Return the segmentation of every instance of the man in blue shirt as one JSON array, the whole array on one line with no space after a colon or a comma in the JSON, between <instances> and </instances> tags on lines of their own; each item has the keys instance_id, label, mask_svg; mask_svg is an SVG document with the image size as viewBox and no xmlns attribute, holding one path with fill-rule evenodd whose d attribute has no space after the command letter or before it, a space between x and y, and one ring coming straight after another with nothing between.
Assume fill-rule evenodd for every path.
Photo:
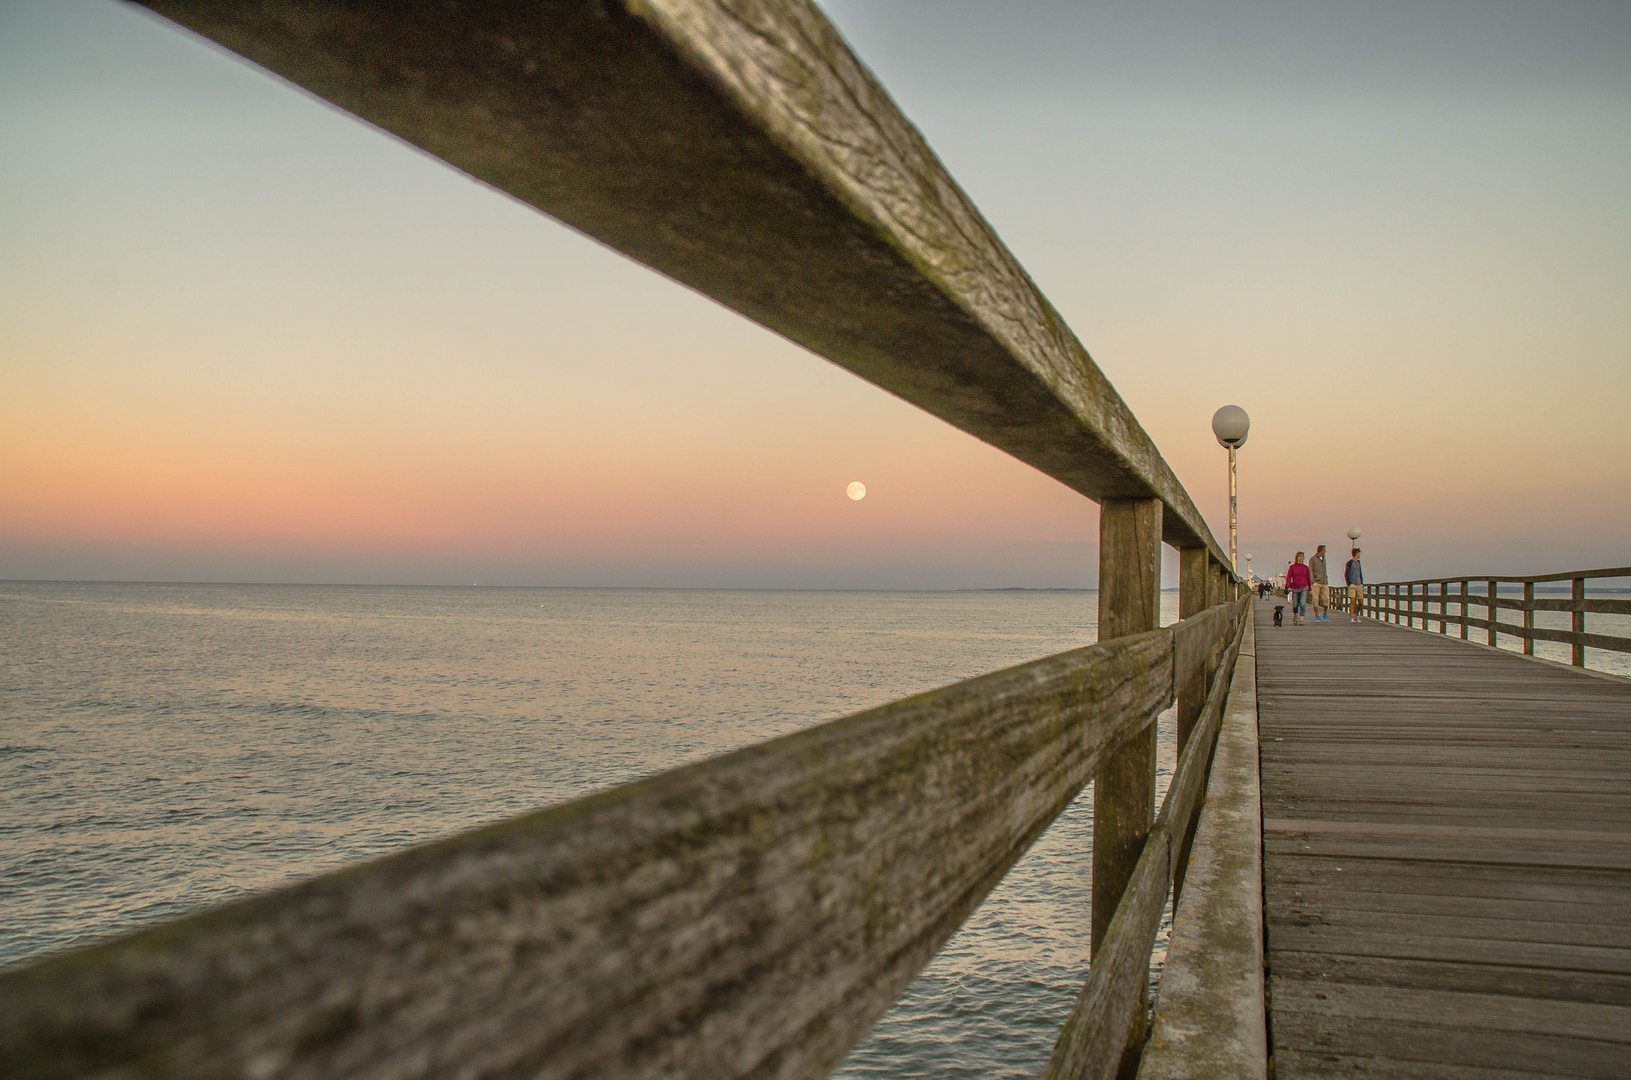
<instances>
[{"instance_id":1,"label":"man in blue shirt","mask_svg":"<svg viewBox=\"0 0 1631 1080\"><path fill-rule=\"evenodd\" d=\"M1352 549L1351 556L1345 567L1345 580L1347 587L1351 622L1357 622L1361 611L1363 594L1363 577L1360 559L1360 550L1356 547Z\"/></svg>"}]
</instances>

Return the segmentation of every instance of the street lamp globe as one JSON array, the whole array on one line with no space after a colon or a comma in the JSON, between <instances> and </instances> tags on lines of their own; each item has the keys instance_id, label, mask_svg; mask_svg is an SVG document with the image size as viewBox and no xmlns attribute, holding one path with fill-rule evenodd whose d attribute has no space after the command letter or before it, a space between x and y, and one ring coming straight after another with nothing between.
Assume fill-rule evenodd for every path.
<instances>
[{"instance_id":1,"label":"street lamp globe","mask_svg":"<svg viewBox=\"0 0 1631 1080\"><path fill-rule=\"evenodd\" d=\"M1357 527L1352 527L1347 532L1348 538L1352 541L1357 541L1361 535L1361 530Z\"/></svg>"},{"instance_id":2,"label":"street lamp globe","mask_svg":"<svg viewBox=\"0 0 1631 1080\"><path fill-rule=\"evenodd\" d=\"M1250 425L1249 415L1237 405L1227 405L1217 410L1212 420L1212 427L1218 442L1228 450L1229 510L1229 553L1231 569L1239 576L1236 459L1236 450L1245 443Z\"/></svg>"},{"instance_id":3,"label":"street lamp globe","mask_svg":"<svg viewBox=\"0 0 1631 1080\"><path fill-rule=\"evenodd\" d=\"M1243 446L1247 439L1250 425L1249 415L1241 407L1234 405L1227 405L1217 410L1212 420L1212 428L1220 445L1232 449Z\"/></svg>"}]
</instances>

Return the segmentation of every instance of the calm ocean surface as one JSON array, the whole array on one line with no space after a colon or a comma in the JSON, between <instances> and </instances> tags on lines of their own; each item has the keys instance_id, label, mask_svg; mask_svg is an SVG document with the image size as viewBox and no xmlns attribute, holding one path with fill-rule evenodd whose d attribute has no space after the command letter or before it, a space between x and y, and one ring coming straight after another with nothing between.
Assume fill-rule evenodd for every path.
<instances>
[{"instance_id":1,"label":"calm ocean surface","mask_svg":"<svg viewBox=\"0 0 1631 1080\"><path fill-rule=\"evenodd\" d=\"M1095 641L1097 597L1091 593L933 593L402 588L0 583L0 966L25 960L500 819L917 692ZM1086 792L1048 831L844 1065L842 1077L1035 1076L1086 975L1092 807ZM1173 765L1170 714L1160 727L1160 787ZM1592 651L1590 663L1631 675L1626 657ZM1592 629L1631 634L1631 619L1592 616ZM1164 622L1176 616L1176 593L1164 593Z\"/></svg>"},{"instance_id":2,"label":"calm ocean surface","mask_svg":"<svg viewBox=\"0 0 1631 1080\"><path fill-rule=\"evenodd\" d=\"M1096 596L1091 593L933 593L407 588L0 583L0 963L8 965L500 819L905 696L1096 640ZM1035 1076L1086 975L1092 804L1085 793L1042 838L841 1069L843 1076ZM1162 724L1162 787L1173 764L1170 723ZM1176 593L1166 593L1166 622L1176 617Z\"/></svg>"}]
</instances>

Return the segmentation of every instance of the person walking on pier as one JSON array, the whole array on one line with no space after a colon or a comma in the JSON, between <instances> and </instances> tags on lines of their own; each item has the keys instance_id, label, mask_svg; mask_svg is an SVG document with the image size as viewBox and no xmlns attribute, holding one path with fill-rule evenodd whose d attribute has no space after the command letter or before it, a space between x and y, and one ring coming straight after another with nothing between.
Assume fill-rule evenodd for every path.
<instances>
[{"instance_id":1,"label":"person walking on pier","mask_svg":"<svg viewBox=\"0 0 1631 1080\"><path fill-rule=\"evenodd\" d=\"M1356 546L1351 552L1351 557L1345 567L1345 580L1347 588L1347 597L1351 622L1358 622L1363 600L1363 576L1359 550Z\"/></svg>"},{"instance_id":2,"label":"person walking on pier","mask_svg":"<svg viewBox=\"0 0 1631 1080\"><path fill-rule=\"evenodd\" d=\"M1286 574L1286 589L1292 605L1293 625L1301 625L1308 593L1311 583L1310 569L1305 562L1305 552L1298 551Z\"/></svg>"},{"instance_id":3,"label":"person walking on pier","mask_svg":"<svg viewBox=\"0 0 1631 1080\"><path fill-rule=\"evenodd\" d=\"M1311 591L1311 602L1314 609L1314 621L1329 621L1330 594L1325 545L1321 543L1308 564L1312 580Z\"/></svg>"}]
</instances>

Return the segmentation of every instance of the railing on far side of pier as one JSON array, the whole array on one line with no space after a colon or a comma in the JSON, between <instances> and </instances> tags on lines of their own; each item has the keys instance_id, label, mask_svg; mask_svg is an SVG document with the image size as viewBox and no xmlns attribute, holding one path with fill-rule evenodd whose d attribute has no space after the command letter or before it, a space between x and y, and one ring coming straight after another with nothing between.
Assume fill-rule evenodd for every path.
<instances>
[{"instance_id":1,"label":"railing on far side of pier","mask_svg":"<svg viewBox=\"0 0 1631 1080\"><path fill-rule=\"evenodd\" d=\"M290 1077L818 1077L829 1073L1049 823L1089 781L1095 788L1091 973L1054 1055L1050 1076L1110 1078L1137 1055L1144 1031L1148 957L1165 898L1182 887L1182 870L1249 601L1199 511L1123 400L894 103L810 0L507 0L470 6L357 0L149 0L152 10L738 312L1046 473L1100 505L1099 644L983 677L0 975L0 1060L19 1078L107 1075ZM1158 816L1154 804L1155 716L1175 699L1181 764ZM1180 623L1159 627L1162 543L1179 549Z\"/></svg>"},{"instance_id":2,"label":"railing on far side of pier","mask_svg":"<svg viewBox=\"0 0 1631 1080\"><path fill-rule=\"evenodd\" d=\"M1479 575L1380 583L1365 586L1365 612L1375 619L1428 630L1436 622L1438 634L1446 634L1450 626L1458 626L1461 639L1468 640L1470 629L1484 629L1489 646L1497 645L1500 634L1522 639L1524 654L1534 655L1536 640L1570 645L1572 666L1585 667L1585 650L1589 648L1631 653L1631 637L1588 632L1586 622L1587 613L1631 616L1631 599L1586 596L1587 580L1631 577L1631 566L1527 576ZM1570 629L1536 626L1536 612L1571 612ZM1572 594L1566 598L1536 596L1536 584L1570 581ZM1500 584L1523 586L1523 597L1499 596ZM1522 612L1522 623L1501 622L1499 616L1501 609ZM1470 614L1477 607L1486 611L1482 618Z\"/></svg>"}]
</instances>

